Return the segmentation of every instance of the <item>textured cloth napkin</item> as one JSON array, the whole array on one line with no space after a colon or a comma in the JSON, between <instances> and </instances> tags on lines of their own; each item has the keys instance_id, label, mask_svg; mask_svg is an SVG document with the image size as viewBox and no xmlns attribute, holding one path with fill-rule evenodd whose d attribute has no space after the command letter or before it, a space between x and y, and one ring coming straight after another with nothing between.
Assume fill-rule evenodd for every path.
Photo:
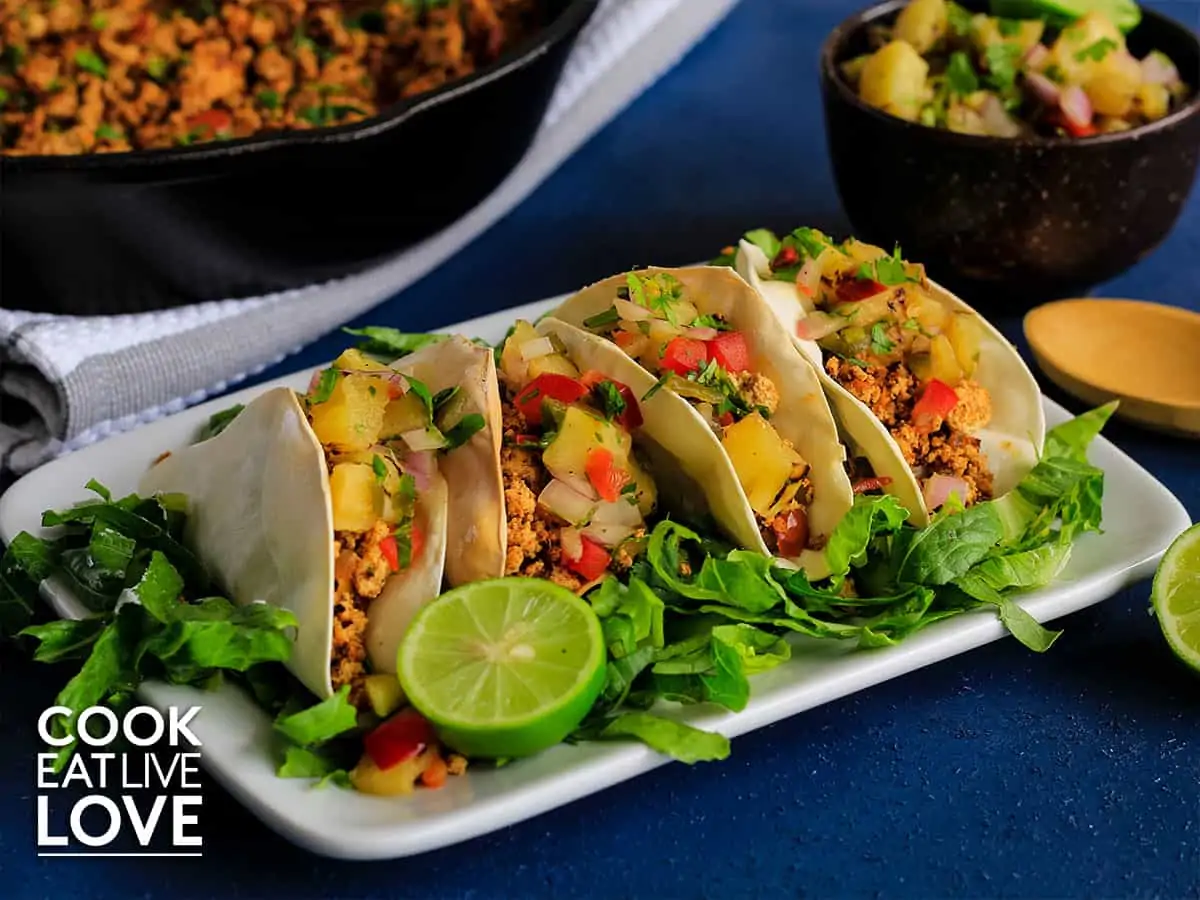
<instances>
[{"instance_id":1,"label":"textured cloth napkin","mask_svg":"<svg viewBox=\"0 0 1200 900\"><path fill-rule=\"evenodd\" d=\"M604 0L576 43L534 143L525 158L498 189L454 225L374 269L352 277L262 297L206 303L154 313L103 317L56 316L0 309L0 473L23 473L53 458L199 402L260 371L410 285L463 248L528 195L578 147L680 59L738 0Z\"/></svg>"}]
</instances>

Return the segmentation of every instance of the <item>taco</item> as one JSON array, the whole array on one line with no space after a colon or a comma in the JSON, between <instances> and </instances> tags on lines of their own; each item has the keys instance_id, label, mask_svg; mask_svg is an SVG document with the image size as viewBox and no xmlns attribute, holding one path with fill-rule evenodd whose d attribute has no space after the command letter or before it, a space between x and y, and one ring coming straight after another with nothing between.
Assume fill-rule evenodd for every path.
<instances>
[{"instance_id":1,"label":"taco","mask_svg":"<svg viewBox=\"0 0 1200 900\"><path fill-rule=\"evenodd\" d=\"M451 520L448 509L491 509L501 495L501 485L490 464L500 434L492 353L457 337L434 344L389 366L351 349L315 377L304 396L286 388L271 389L246 406L218 435L166 455L142 479L139 492L184 494L189 505L187 540L231 598L240 603L265 602L292 610L299 622L290 669L309 690L323 699L348 684L352 701L362 706L368 672L395 672L398 645L415 611L441 593L444 573L455 583L499 574L503 562L502 535L486 529L486 520Z\"/></svg>"},{"instance_id":2,"label":"taco","mask_svg":"<svg viewBox=\"0 0 1200 900\"><path fill-rule=\"evenodd\" d=\"M958 298L927 278L924 269L880 248L852 239L838 245L816 229L801 228L780 240L768 231L754 231L739 243L734 262L738 272L755 287L819 375L851 451L850 472L856 490L883 490L898 497L910 512L913 525L926 525L931 514L954 496L964 506L1005 494L1033 467L1045 433L1044 413L1037 383L1013 346L990 324Z\"/></svg>"},{"instance_id":3,"label":"taco","mask_svg":"<svg viewBox=\"0 0 1200 900\"><path fill-rule=\"evenodd\" d=\"M553 313L556 318L583 329L619 348L652 379L651 396L666 395L664 405L685 406L692 421L703 425L680 458L719 461L731 470L740 494L740 518L751 525L743 546L798 564L815 580L829 574L823 551L826 540L854 502L834 418L816 375L779 329L770 310L748 284L726 267L694 267L675 269L650 268L606 279L574 295Z\"/></svg>"}]
</instances>

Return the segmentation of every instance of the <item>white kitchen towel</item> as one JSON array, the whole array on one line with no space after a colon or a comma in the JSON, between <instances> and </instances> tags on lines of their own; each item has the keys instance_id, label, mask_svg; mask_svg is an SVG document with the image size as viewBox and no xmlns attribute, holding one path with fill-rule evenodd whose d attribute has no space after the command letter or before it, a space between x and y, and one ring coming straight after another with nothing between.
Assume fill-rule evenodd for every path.
<instances>
[{"instance_id":1,"label":"white kitchen towel","mask_svg":"<svg viewBox=\"0 0 1200 900\"><path fill-rule=\"evenodd\" d=\"M374 269L352 277L262 297L206 303L153 313L102 317L56 316L0 309L0 474L25 472L54 457L192 405L269 366L405 288L454 255L524 199L576 149L678 61L738 0L603 0L575 46L534 143L522 162L487 199L450 227Z\"/></svg>"}]
</instances>

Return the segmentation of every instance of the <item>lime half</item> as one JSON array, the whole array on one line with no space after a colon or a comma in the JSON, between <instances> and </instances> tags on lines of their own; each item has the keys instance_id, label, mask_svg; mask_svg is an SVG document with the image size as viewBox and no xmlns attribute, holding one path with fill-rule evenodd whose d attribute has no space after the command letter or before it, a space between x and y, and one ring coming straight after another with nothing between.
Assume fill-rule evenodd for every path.
<instances>
[{"instance_id":1,"label":"lime half","mask_svg":"<svg viewBox=\"0 0 1200 900\"><path fill-rule=\"evenodd\" d=\"M1155 575L1152 588L1152 600L1154 609L1162 630L1175 654L1192 669L1200 672L1200 523L1189 528L1174 540L1162 559Z\"/></svg>"},{"instance_id":2,"label":"lime half","mask_svg":"<svg viewBox=\"0 0 1200 900\"><path fill-rule=\"evenodd\" d=\"M598 697L605 680L606 651L600 622L589 605L570 591L551 582L528 578L504 578L464 585L445 594L424 608L413 620L398 652L397 672L410 703L435 725L444 743L467 756L492 758L528 756L560 742L582 721Z\"/></svg>"}]
</instances>

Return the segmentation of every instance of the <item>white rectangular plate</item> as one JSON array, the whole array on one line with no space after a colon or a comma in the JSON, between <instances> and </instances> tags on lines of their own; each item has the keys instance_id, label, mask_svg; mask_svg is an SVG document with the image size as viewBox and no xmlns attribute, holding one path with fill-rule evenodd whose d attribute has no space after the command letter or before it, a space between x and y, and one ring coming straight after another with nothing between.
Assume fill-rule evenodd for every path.
<instances>
[{"instance_id":1,"label":"white rectangular plate","mask_svg":"<svg viewBox=\"0 0 1200 900\"><path fill-rule=\"evenodd\" d=\"M437 791L421 790L406 798L377 798L337 789L314 790L308 781L280 779L274 775L271 720L238 689L227 687L212 693L154 683L142 687L143 698L158 707L202 705L192 728L202 744L203 762L216 778L253 813L285 837L318 854L349 859L397 858L440 848L519 822L660 766L670 760L636 743L563 746L497 770L477 770ZM790 662L754 678L752 700L741 714L698 708L675 711L682 720L733 737L1000 638L1007 634L992 612L978 611L935 624L895 647L861 652L837 642L800 641ZM1107 599L1126 585L1149 576L1171 539L1190 524L1185 508L1165 487L1103 437L1091 448L1091 461L1105 470L1104 534L1088 534L1078 541L1068 566L1052 586L1024 596L1021 605L1045 622ZM85 482L94 477L118 494L134 491L140 475L162 451L186 445L212 413L280 384L305 390L311 373L301 372L193 408L66 456L24 477L0 498L0 535L6 542L23 529L39 534L42 510L66 507L83 498ZM556 298L452 326L448 330L497 342L516 317L533 319L556 305ZM81 607L65 592L47 585L48 598L62 615L80 615ZM1046 416L1052 426L1069 417L1064 409L1046 399Z\"/></svg>"}]
</instances>

